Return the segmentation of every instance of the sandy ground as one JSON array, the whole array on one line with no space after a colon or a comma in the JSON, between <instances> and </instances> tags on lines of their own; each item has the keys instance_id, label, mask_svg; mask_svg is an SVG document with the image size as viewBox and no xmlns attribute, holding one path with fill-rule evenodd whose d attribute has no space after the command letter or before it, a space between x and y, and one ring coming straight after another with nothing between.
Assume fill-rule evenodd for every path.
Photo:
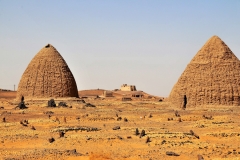
<instances>
[{"instance_id":1,"label":"sandy ground","mask_svg":"<svg viewBox=\"0 0 240 160\"><path fill-rule=\"evenodd\" d=\"M14 109L16 105L12 104L10 99L1 98L0 105L5 108L0 109L0 155L1 159L42 159L91 160L95 159L102 160L160 160L187 160L198 159L198 155L202 155L205 160L211 160L226 159L236 160L240 159L240 107L220 106L204 106L197 108L189 108L182 110L174 108L166 102L146 101L134 101L124 102L112 99L98 100L89 99L85 101L94 105L97 107L87 107L82 103L68 103L72 108L57 107L55 108L46 107L46 103L26 105L30 108L24 110ZM142 137L135 135L136 127L140 131L145 130L146 135ZM168 150L174 152L180 156L171 156L165 155ZM59 130L65 133L64 137L59 137ZM25 126L19 123L24 120L28 120L28 124L24 122ZM50 143L48 138L55 138L54 142ZM180 117L175 116L176 109L180 115ZM198 137L190 134L191 129ZM112 129L117 126L121 127L117 130ZM49 119L49 111L52 111L51 117ZM207 119L202 116L208 117L212 116L212 118ZM5 116L6 122L1 122ZM145 142L149 136L150 142ZM37 130L31 130L32 126ZM117 121L120 116L122 120ZM56 121L56 116L60 121ZM182 122L178 122L181 117ZM126 117L127 122L123 121Z\"/></svg>"}]
</instances>

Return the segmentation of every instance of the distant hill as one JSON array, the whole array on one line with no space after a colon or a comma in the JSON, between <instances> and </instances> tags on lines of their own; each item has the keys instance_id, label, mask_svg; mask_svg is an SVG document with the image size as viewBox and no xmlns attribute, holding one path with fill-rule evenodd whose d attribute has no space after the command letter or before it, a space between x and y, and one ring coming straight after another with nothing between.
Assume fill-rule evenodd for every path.
<instances>
[{"instance_id":1,"label":"distant hill","mask_svg":"<svg viewBox=\"0 0 240 160\"><path fill-rule=\"evenodd\" d=\"M0 91L0 98L14 99L16 98L16 91L12 91L8 90L9 91L1 90Z\"/></svg>"},{"instance_id":2,"label":"distant hill","mask_svg":"<svg viewBox=\"0 0 240 160\"><path fill-rule=\"evenodd\" d=\"M78 91L79 95L79 97L90 96L102 96L105 90L103 89L92 89L90 90L84 90Z\"/></svg>"}]
</instances>

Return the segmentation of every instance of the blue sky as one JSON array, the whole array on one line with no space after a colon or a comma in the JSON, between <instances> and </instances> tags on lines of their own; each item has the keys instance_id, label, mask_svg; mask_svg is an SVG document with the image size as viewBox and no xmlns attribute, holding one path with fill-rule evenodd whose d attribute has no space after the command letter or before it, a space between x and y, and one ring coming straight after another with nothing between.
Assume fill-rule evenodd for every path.
<instances>
[{"instance_id":1,"label":"blue sky","mask_svg":"<svg viewBox=\"0 0 240 160\"><path fill-rule=\"evenodd\" d=\"M77 82L78 90L101 88L110 90L118 88L124 83L136 85L137 89L159 96L168 96L172 88L187 65L197 52L211 36L218 35L230 48L239 59L240 57L240 1L236 0L181 0L107 0L76 0L60 1L54 0L50 1L44 0L38 1L0 0L0 53L1 57L0 68L0 88L13 89L14 84L17 86L22 75L28 64L38 51L48 43L52 44L60 53L64 58L68 64Z\"/></svg>"}]
</instances>

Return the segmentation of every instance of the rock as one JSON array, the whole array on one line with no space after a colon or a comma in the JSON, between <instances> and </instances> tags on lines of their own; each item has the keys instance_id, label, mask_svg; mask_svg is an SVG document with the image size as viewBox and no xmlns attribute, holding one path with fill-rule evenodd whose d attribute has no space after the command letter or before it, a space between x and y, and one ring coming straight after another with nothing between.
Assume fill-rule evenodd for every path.
<instances>
[{"instance_id":1,"label":"rock","mask_svg":"<svg viewBox=\"0 0 240 160\"><path fill-rule=\"evenodd\" d=\"M135 133L135 135L139 135L140 134L138 128L136 128Z\"/></svg>"},{"instance_id":2,"label":"rock","mask_svg":"<svg viewBox=\"0 0 240 160\"><path fill-rule=\"evenodd\" d=\"M140 134L140 138L146 135L145 132L145 130L142 130Z\"/></svg>"},{"instance_id":3,"label":"rock","mask_svg":"<svg viewBox=\"0 0 240 160\"><path fill-rule=\"evenodd\" d=\"M36 130L36 129L33 125L31 128L32 130Z\"/></svg>"},{"instance_id":4,"label":"rock","mask_svg":"<svg viewBox=\"0 0 240 160\"><path fill-rule=\"evenodd\" d=\"M203 118L210 120L214 119L212 118L214 117L210 116L203 115Z\"/></svg>"},{"instance_id":5,"label":"rock","mask_svg":"<svg viewBox=\"0 0 240 160\"><path fill-rule=\"evenodd\" d=\"M50 138L48 139L49 143L52 143L56 140L54 138Z\"/></svg>"},{"instance_id":6,"label":"rock","mask_svg":"<svg viewBox=\"0 0 240 160\"><path fill-rule=\"evenodd\" d=\"M71 149L73 150L67 150L65 151L69 154L67 155L72 155L77 154L77 153L76 149Z\"/></svg>"},{"instance_id":7,"label":"rock","mask_svg":"<svg viewBox=\"0 0 240 160\"><path fill-rule=\"evenodd\" d=\"M55 103L54 99L50 99L48 102L48 107L56 107L56 103Z\"/></svg>"},{"instance_id":8,"label":"rock","mask_svg":"<svg viewBox=\"0 0 240 160\"><path fill-rule=\"evenodd\" d=\"M27 127L28 125L22 121L20 121L20 124L23 126Z\"/></svg>"},{"instance_id":9,"label":"rock","mask_svg":"<svg viewBox=\"0 0 240 160\"><path fill-rule=\"evenodd\" d=\"M117 121L121 121L122 119L122 117L118 117L117 120Z\"/></svg>"},{"instance_id":10,"label":"rock","mask_svg":"<svg viewBox=\"0 0 240 160\"><path fill-rule=\"evenodd\" d=\"M180 155L176 153L171 151L167 151L166 154L166 155L171 156L180 156Z\"/></svg>"},{"instance_id":11,"label":"rock","mask_svg":"<svg viewBox=\"0 0 240 160\"><path fill-rule=\"evenodd\" d=\"M60 107L68 107L66 103L67 102L59 102L58 105Z\"/></svg>"},{"instance_id":12,"label":"rock","mask_svg":"<svg viewBox=\"0 0 240 160\"><path fill-rule=\"evenodd\" d=\"M23 119L23 123L28 124L30 124L27 122L29 121L25 119L24 121Z\"/></svg>"},{"instance_id":13,"label":"rock","mask_svg":"<svg viewBox=\"0 0 240 160\"><path fill-rule=\"evenodd\" d=\"M166 140L163 140L161 143L161 145L165 144L166 142Z\"/></svg>"},{"instance_id":14,"label":"rock","mask_svg":"<svg viewBox=\"0 0 240 160\"><path fill-rule=\"evenodd\" d=\"M120 126L117 126L113 127L113 130L119 130L120 128Z\"/></svg>"},{"instance_id":15,"label":"rock","mask_svg":"<svg viewBox=\"0 0 240 160\"><path fill-rule=\"evenodd\" d=\"M191 130L190 129L190 134L194 136L198 139L200 139L200 137L195 133Z\"/></svg>"},{"instance_id":16,"label":"rock","mask_svg":"<svg viewBox=\"0 0 240 160\"><path fill-rule=\"evenodd\" d=\"M55 113L52 111L47 111L42 113L46 114L50 115Z\"/></svg>"},{"instance_id":17,"label":"rock","mask_svg":"<svg viewBox=\"0 0 240 160\"><path fill-rule=\"evenodd\" d=\"M60 130L59 135L60 139L62 137L64 137L65 133L61 131Z\"/></svg>"},{"instance_id":18,"label":"rock","mask_svg":"<svg viewBox=\"0 0 240 160\"><path fill-rule=\"evenodd\" d=\"M180 117L180 113L179 115L178 111L175 111L175 115L176 117Z\"/></svg>"},{"instance_id":19,"label":"rock","mask_svg":"<svg viewBox=\"0 0 240 160\"><path fill-rule=\"evenodd\" d=\"M84 107L97 107L95 105L88 103L84 105L86 106Z\"/></svg>"},{"instance_id":20,"label":"rock","mask_svg":"<svg viewBox=\"0 0 240 160\"><path fill-rule=\"evenodd\" d=\"M147 143L151 142L150 139L150 137L147 137L145 143Z\"/></svg>"},{"instance_id":21,"label":"rock","mask_svg":"<svg viewBox=\"0 0 240 160\"><path fill-rule=\"evenodd\" d=\"M152 118L153 117L151 113L149 113L148 118Z\"/></svg>"},{"instance_id":22,"label":"rock","mask_svg":"<svg viewBox=\"0 0 240 160\"><path fill-rule=\"evenodd\" d=\"M177 120L180 122L182 122L182 119L180 118Z\"/></svg>"}]
</instances>

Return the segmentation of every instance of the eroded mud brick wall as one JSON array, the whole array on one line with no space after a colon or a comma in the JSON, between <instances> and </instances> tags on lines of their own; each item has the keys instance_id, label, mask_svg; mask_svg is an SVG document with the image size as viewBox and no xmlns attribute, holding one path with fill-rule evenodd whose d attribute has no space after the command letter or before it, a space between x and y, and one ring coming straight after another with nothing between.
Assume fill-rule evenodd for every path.
<instances>
[{"instance_id":1,"label":"eroded mud brick wall","mask_svg":"<svg viewBox=\"0 0 240 160\"><path fill-rule=\"evenodd\" d=\"M76 83L74 77L71 72L67 64L63 58L59 53L52 45L48 44L38 52L29 64L26 69L22 76L18 86L17 95L18 100L23 96L27 99L41 98L58 97L78 97L78 92Z\"/></svg>"},{"instance_id":2,"label":"eroded mud brick wall","mask_svg":"<svg viewBox=\"0 0 240 160\"><path fill-rule=\"evenodd\" d=\"M202 105L240 105L239 97L240 93L240 64L239 60L232 52L224 42L217 36L212 36L206 43L195 56L187 66L185 70L182 74L177 82L174 86L170 94L169 99L170 102L177 107L181 107L184 99L185 94L187 98L187 107Z\"/></svg>"}]
</instances>

